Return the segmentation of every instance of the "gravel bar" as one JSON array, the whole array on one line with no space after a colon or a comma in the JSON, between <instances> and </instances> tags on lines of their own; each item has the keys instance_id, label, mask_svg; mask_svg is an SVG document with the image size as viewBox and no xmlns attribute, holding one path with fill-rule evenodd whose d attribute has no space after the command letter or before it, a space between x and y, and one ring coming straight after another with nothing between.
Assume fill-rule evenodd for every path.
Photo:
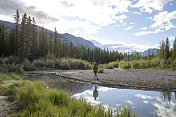
<instances>
[{"instance_id":1,"label":"gravel bar","mask_svg":"<svg viewBox=\"0 0 176 117\"><path fill-rule=\"evenodd\" d=\"M93 77L94 75L92 70L56 70L36 71L29 71L27 75L24 76L32 77L36 76L38 77L43 75L47 75L52 76L58 78L62 78L64 79L76 81L89 83L93 84L97 84L102 86L115 88L130 89L146 90L159 91L176 91L176 72L172 71L161 71L157 70L145 71L128 71L120 69L106 69L105 68L104 73L98 73L99 80L94 79Z\"/></svg>"}]
</instances>

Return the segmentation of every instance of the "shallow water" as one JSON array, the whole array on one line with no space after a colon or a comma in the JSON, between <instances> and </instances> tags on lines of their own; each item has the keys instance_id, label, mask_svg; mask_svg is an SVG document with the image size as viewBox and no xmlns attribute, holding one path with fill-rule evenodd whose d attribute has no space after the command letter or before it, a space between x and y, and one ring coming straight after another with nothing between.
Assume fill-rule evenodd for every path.
<instances>
[{"instance_id":1,"label":"shallow water","mask_svg":"<svg viewBox=\"0 0 176 117\"><path fill-rule=\"evenodd\" d=\"M44 81L49 87L50 88L57 88L57 89L66 91L72 94L72 97L79 98L84 98L87 102L91 102L95 106L100 104L101 103L106 109L109 108L113 109L115 113L116 109L120 110L125 107L128 107L140 117L176 117L176 93L172 92L167 92L147 91L139 90L127 89L123 89L111 88L94 85L81 83L79 82L69 81L57 78L46 77L42 77L40 78L25 78L34 81Z\"/></svg>"}]
</instances>

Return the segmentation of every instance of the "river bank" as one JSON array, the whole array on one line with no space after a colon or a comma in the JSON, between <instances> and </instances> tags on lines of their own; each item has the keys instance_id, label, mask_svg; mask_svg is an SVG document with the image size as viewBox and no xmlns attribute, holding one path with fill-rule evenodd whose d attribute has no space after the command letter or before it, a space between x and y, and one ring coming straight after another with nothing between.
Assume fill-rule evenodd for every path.
<instances>
[{"instance_id":1,"label":"river bank","mask_svg":"<svg viewBox=\"0 0 176 117\"><path fill-rule=\"evenodd\" d=\"M24 75L24 77L39 77L45 75L53 76L53 77L66 79L68 80L72 80L76 81L89 83L93 84L97 84L103 86L117 88L137 89L142 90L164 91L176 91L176 72L172 71L161 71L157 70L149 71L128 71L120 69L107 69L106 68L105 73L100 73L98 74L99 78L99 80L94 79L93 76L92 70L56 70L36 71L29 71L27 75Z\"/></svg>"}]
</instances>

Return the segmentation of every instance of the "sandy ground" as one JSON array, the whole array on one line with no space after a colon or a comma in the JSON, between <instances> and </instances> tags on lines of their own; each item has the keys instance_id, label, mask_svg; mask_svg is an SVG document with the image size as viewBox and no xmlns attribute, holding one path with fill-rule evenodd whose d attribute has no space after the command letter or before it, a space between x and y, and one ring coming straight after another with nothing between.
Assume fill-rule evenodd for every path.
<instances>
[{"instance_id":1,"label":"sandy ground","mask_svg":"<svg viewBox=\"0 0 176 117\"><path fill-rule=\"evenodd\" d=\"M7 97L8 96L0 96L0 117L6 117L13 113L14 109L16 105L11 103L12 102L6 101Z\"/></svg>"},{"instance_id":2,"label":"sandy ground","mask_svg":"<svg viewBox=\"0 0 176 117\"><path fill-rule=\"evenodd\" d=\"M101 85L102 86L117 88L121 88L136 89L145 90L164 91L176 91L176 72L172 71L156 71L158 70L150 71L128 71L120 69L106 69L104 73L98 73L99 80L97 80L93 78L94 74L93 74L92 70L57 70L37 71L30 71L28 75L25 75L31 77L35 75L36 76L47 75L52 76L57 78L61 78L69 80L73 80L77 81L84 82Z\"/></svg>"}]
</instances>

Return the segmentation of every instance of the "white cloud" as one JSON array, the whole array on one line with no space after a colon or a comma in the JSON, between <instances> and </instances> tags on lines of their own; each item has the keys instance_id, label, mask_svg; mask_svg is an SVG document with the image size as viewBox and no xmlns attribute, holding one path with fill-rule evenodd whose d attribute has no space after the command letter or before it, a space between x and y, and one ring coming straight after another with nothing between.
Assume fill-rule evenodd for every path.
<instances>
[{"instance_id":1,"label":"white cloud","mask_svg":"<svg viewBox=\"0 0 176 117\"><path fill-rule=\"evenodd\" d=\"M175 106L176 108L176 103L175 103L171 101L169 104L165 102L160 101L159 103L155 102L156 103L151 103L158 109L156 110L155 111L157 115L157 116L166 117L175 117L176 113L174 110Z\"/></svg>"},{"instance_id":2,"label":"white cloud","mask_svg":"<svg viewBox=\"0 0 176 117\"><path fill-rule=\"evenodd\" d=\"M133 102L129 100L126 100L127 103L131 105L133 105Z\"/></svg>"},{"instance_id":3,"label":"white cloud","mask_svg":"<svg viewBox=\"0 0 176 117\"><path fill-rule=\"evenodd\" d=\"M165 11L161 12L153 17L152 21L154 21L154 23L149 27L152 28L158 28L168 30L172 28L176 28L175 27L171 21L172 20L176 20L176 11L175 11L168 13L168 11Z\"/></svg>"},{"instance_id":4,"label":"white cloud","mask_svg":"<svg viewBox=\"0 0 176 117\"><path fill-rule=\"evenodd\" d=\"M162 11L164 12L161 12L156 15L155 14L153 18L149 18L153 21L155 22L153 24L149 26L149 29L155 29L152 31L153 30L148 30L135 33L134 35L137 36L141 36L149 34L153 34L169 30L169 29L176 28L176 26L170 21L175 20L176 20L176 11L170 12L166 11ZM142 31L144 28L143 26Z\"/></svg>"},{"instance_id":5,"label":"white cloud","mask_svg":"<svg viewBox=\"0 0 176 117\"><path fill-rule=\"evenodd\" d=\"M149 103L149 101L145 101L145 100L142 102L146 104Z\"/></svg>"},{"instance_id":6,"label":"white cloud","mask_svg":"<svg viewBox=\"0 0 176 117\"><path fill-rule=\"evenodd\" d=\"M176 39L176 36L170 35L169 38L170 41L172 41Z\"/></svg>"},{"instance_id":7,"label":"white cloud","mask_svg":"<svg viewBox=\"0 0 176 117\"><path fill-rule=\"evenodd\" d=\"M140 0L135 4L131 6L135 8L140 8L141 13L142 12L146 12L151 13L154 11L152 10L162 11L164 6L165 5L169 2L174 1L172 0Z\"/></svg>"},{"instance_id":8,"label":"white cloud","mask_svg":"<svg viewBox=\"0 0 176 117\"><path fill-rule=\"evenodd\" d=\"M133 28L133 26L128 26L128 27L123 30L129 30Z\"/></svg>"},{"instance_id":9,"label":"white cloud","mask_svg":"<svg viewBox=\"0 0 176 117\"><path fill-rule=\"evenodd\" d=\"M144 31L138 32L133 35L137 36L141 36L149 34L153 34L161 32L163 32L165 30L157 29L153 31Z\"/></svg>"},{"instance_id":10,"label":"white cloud","mask_svg":"<svg viewBox=\"0 0 176 117\"><path fill-rule=\"evenodd\" d=\"M145 95L139 94L135 95L135 97L138 97L144 99L156 99L154 97Z\"/></svg>"},{"instance_id":11,"label":"white cloud","mask_svg":"<svg viewBox=\"0 0 176 117\"><path fill-rule=\"evenodd\" d=\"M143 13L136 11L131 11L131 13L137 15L141 15Z\"/></svg>"},{"instance_id":12,"label":"white cloud","mask_svg":"<svg viewBox=\"0 0 176 117\"><path fill-rule=\"evenodd\" d=\"M130 22L131 25L136 24L134 22Z\"/></svg>"},{"instance_id":13,"label":"white cloud","mask_svg":"<svg viewBox=\"0 0 176 117\"><path fill-rule=\"evenodd\" d=\"M106 48L108 48L110 50L117 50L119 52L131 52L136 51L140 52L141 50L141 52L151 48L158 48L158 45L149 45L151 46L145 45L141 45L135 44L129 43L131 44L122 42L110 40L101 38L102 39L97 38L93 36L92 36L90 40L96 40L98 42L98 46L96 42L95 45L103 49ZM92 41L93 43L95 42L93 41Z\"/></svg>"},{"instance_id":14,"label":"white cloud","mask_svg":"<svg viewBox=\"0 0 176 117\"><path fill-rule=\"evenodd\" d=\"M113 90L114 88L102 87L98 88L98 91L106 92L107 91Z\"/></svg>"},{"instance_id":15,"label":"white cloud","mask_svg":"<svg viewBox=\"0 0 176 117\"><path fill-rule=\"evenodd\" d=\"M95 34L97 34L101 28L111 25L112 24L121 26L126 24L125 19L128 17L123 13L129 12L128 8L129 8L132 3L132 1L128 0L54 0L50 1L46 0L24 0L26 1L22 0L20 1L22 2L29 7L30 6L35 6L37 10L40 10L44 12L57 19L59 20L56 22L39 23L37 22L38 25L43 26L51 30L54 30L54 27L57 27L59 33L66 33L64 32L70 33L74 35L83 37L83 38L87 39Z\"/></svg>"},{"instance_id":16,"label":"white cloud","mask_svg":"<svg viewBox=\"0 0 176 117\"><path fill-rule=\"evenodd\" d=\"M127 0L97 0L99 1L91 0L75 0L71 2L72 4L72 6L68 6L67 9L69 12L70 10L70 16L84 20L88 21L94 24L101 26L108 26L110 24L116 23L117 20L120 20L121 23L121 20L117 14L120 13L128 12L128 8L131 4L131 2ZM71 1L67 0L69 1L65 0L65 1L69 2Z\"/></svg>"},{"instance_id":17,"label":"white cloud","mask_svg":"<svg viewBox=\"0 0 176 117\"><path fill-rule=\"evenodd\" d=\"M0 15L1 20L0 18L0 20L7 21L11 21L15 20L11 17L4 15Z\"/></svg>"},{"instance_id":18,"label":"white cloud","mask_svg":"<svg viewBox=\"0 0 176 117\"><path fill-rule=\"evenodd\" d=\"M141 30L147 30L147 27L142 27Z\"/></svg>"}]
</instances>

